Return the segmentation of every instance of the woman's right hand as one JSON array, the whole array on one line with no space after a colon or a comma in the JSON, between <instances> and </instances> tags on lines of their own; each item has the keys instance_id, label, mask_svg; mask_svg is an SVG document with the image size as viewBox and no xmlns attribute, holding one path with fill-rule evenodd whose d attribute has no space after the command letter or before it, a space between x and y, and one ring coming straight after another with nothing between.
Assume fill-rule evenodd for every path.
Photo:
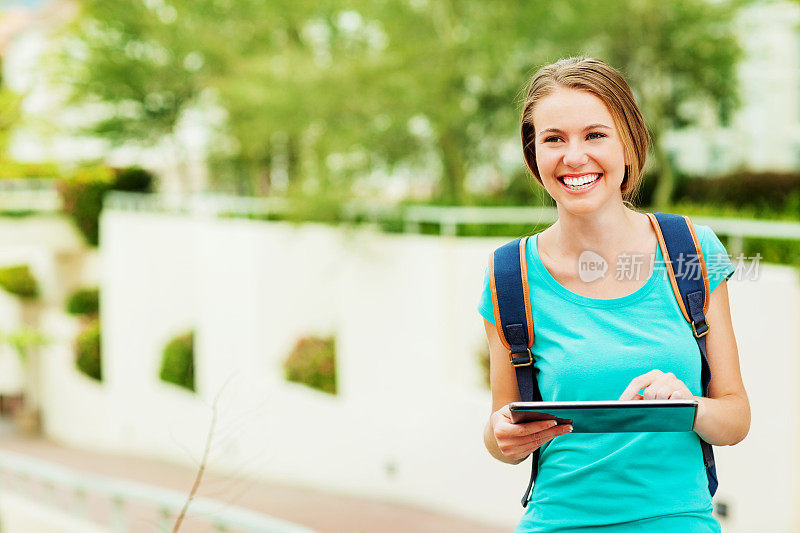
<instances>
[{"instance_id":1,"label":"woman's right hand","mask_svg":"<svg viewBox=\"0 0 800 533\"><path fill-rule=\"evenodd\" d=\"M558 425L552 420L530 422L513 424L508 404L491 414L490 422L498 447L503 455L513 460L520 461L549 441L556 437L572 431L572 425Z\"/></svg>"}]
</instances>

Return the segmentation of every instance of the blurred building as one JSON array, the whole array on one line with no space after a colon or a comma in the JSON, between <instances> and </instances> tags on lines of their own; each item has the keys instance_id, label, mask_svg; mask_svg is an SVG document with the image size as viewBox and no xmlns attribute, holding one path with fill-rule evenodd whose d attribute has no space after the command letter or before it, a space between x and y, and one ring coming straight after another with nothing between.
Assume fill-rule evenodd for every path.
<instances>
[{"instance_id":1,"label":"blurred building","mask_svg":"<svg viewBox=\"0 0 800 533\"><path fill-rule=\"evenodd\" d=\"M667 138L668 149L677 167L687 172L702 175L723 174L741 168L756 170L788 171L800 169L800 28L800 6L791 2L778 2L769 4L757 4L741 10L736 23L740 42L744 50L744 58L738 68L742 107L735 112L730 126L722 128L716 121L711 106L696 106L695 111L701 118L700 125L669 134Z\"/></svg>"}]
</instances>

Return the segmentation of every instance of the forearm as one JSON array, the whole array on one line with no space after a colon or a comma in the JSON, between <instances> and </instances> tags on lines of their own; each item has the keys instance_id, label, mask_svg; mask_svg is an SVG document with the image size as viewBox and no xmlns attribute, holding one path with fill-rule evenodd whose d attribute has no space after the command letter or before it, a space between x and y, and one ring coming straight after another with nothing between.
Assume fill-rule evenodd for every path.
<instances>
[{"instance_id":1,"label":"forearm","mask_svg":"<svg viewBox=\"0 0 800 533\"><path fill-rule=\"evenodd\" d=\"M488 451L495 459L508 464L518 464L525 459L515 460L505 456L502 452L499 447L492 428L491 420L488 420L484 430L484 443Z\"/></svg>"},{"instance_id":2,"label":"forearm","mask_svg":"<svg viewBox=\"0 0 800 533\"><path fill-rule=\"evenodd\" d=\"M718 446L736 444L743 440L749 431L750 423L750 411L748 399L743 395L730 394L719 398L695 397L698 402L698 409L694 427L694 431L704 440L710 444Z\"/></svg>"}]
</instances>

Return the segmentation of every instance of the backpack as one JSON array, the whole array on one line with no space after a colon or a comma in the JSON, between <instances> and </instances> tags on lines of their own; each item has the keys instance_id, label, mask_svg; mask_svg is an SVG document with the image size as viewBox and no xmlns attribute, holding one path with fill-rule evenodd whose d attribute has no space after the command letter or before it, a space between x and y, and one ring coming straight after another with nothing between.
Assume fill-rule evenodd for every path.
<instances>
[{"instance_id":1,"label":"backpack","mask_svg":"<svg viewBox=\"0 0 800 533\"><path fill-rule=\"evenodd\" d=\"M496 327L501 341L509 351L509 359L515 371L521 401L541 401L532 351L534 336L532 309L528 287L526 256L527 236L507 243L494 251L490 259L489 272ZM709 284L706 265L697 235L690 219L680 215L656 212L646 213L655 229L673 291L680 309L698 345L701 358L701 382L703 395L707 397L710 380L710 370L707 359L705 336L710 328L705 318L709 303ZM718 486L716 470L712 446L701 439L701 446L707 475L709 492L713 498ZM676 275L670 257L697 258L703 279L690 275L691 269L684 269ZM530 480L522 500L522 506L526 508L531 490L538 473L539 453L538 449L532 453L532 467Z\"/></svg>"}]
</instances>

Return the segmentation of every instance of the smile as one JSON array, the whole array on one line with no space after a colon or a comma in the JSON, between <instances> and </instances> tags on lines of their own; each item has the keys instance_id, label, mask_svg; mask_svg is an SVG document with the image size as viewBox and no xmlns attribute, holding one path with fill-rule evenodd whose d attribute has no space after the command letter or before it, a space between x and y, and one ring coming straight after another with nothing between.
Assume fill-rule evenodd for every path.
<instances>
[{"instance_id":1,"label":"smile","mask_svg":"<svg viewBox=\"0 0 800 533\"><path fill-rule=\"evenodd\" d=\"M575 177L567 176L561 176L558 179L564 189L571 193L583 193L592 189L600 180L603 174L601 173L591 173Z\"/></svg>"}]
</instances>

